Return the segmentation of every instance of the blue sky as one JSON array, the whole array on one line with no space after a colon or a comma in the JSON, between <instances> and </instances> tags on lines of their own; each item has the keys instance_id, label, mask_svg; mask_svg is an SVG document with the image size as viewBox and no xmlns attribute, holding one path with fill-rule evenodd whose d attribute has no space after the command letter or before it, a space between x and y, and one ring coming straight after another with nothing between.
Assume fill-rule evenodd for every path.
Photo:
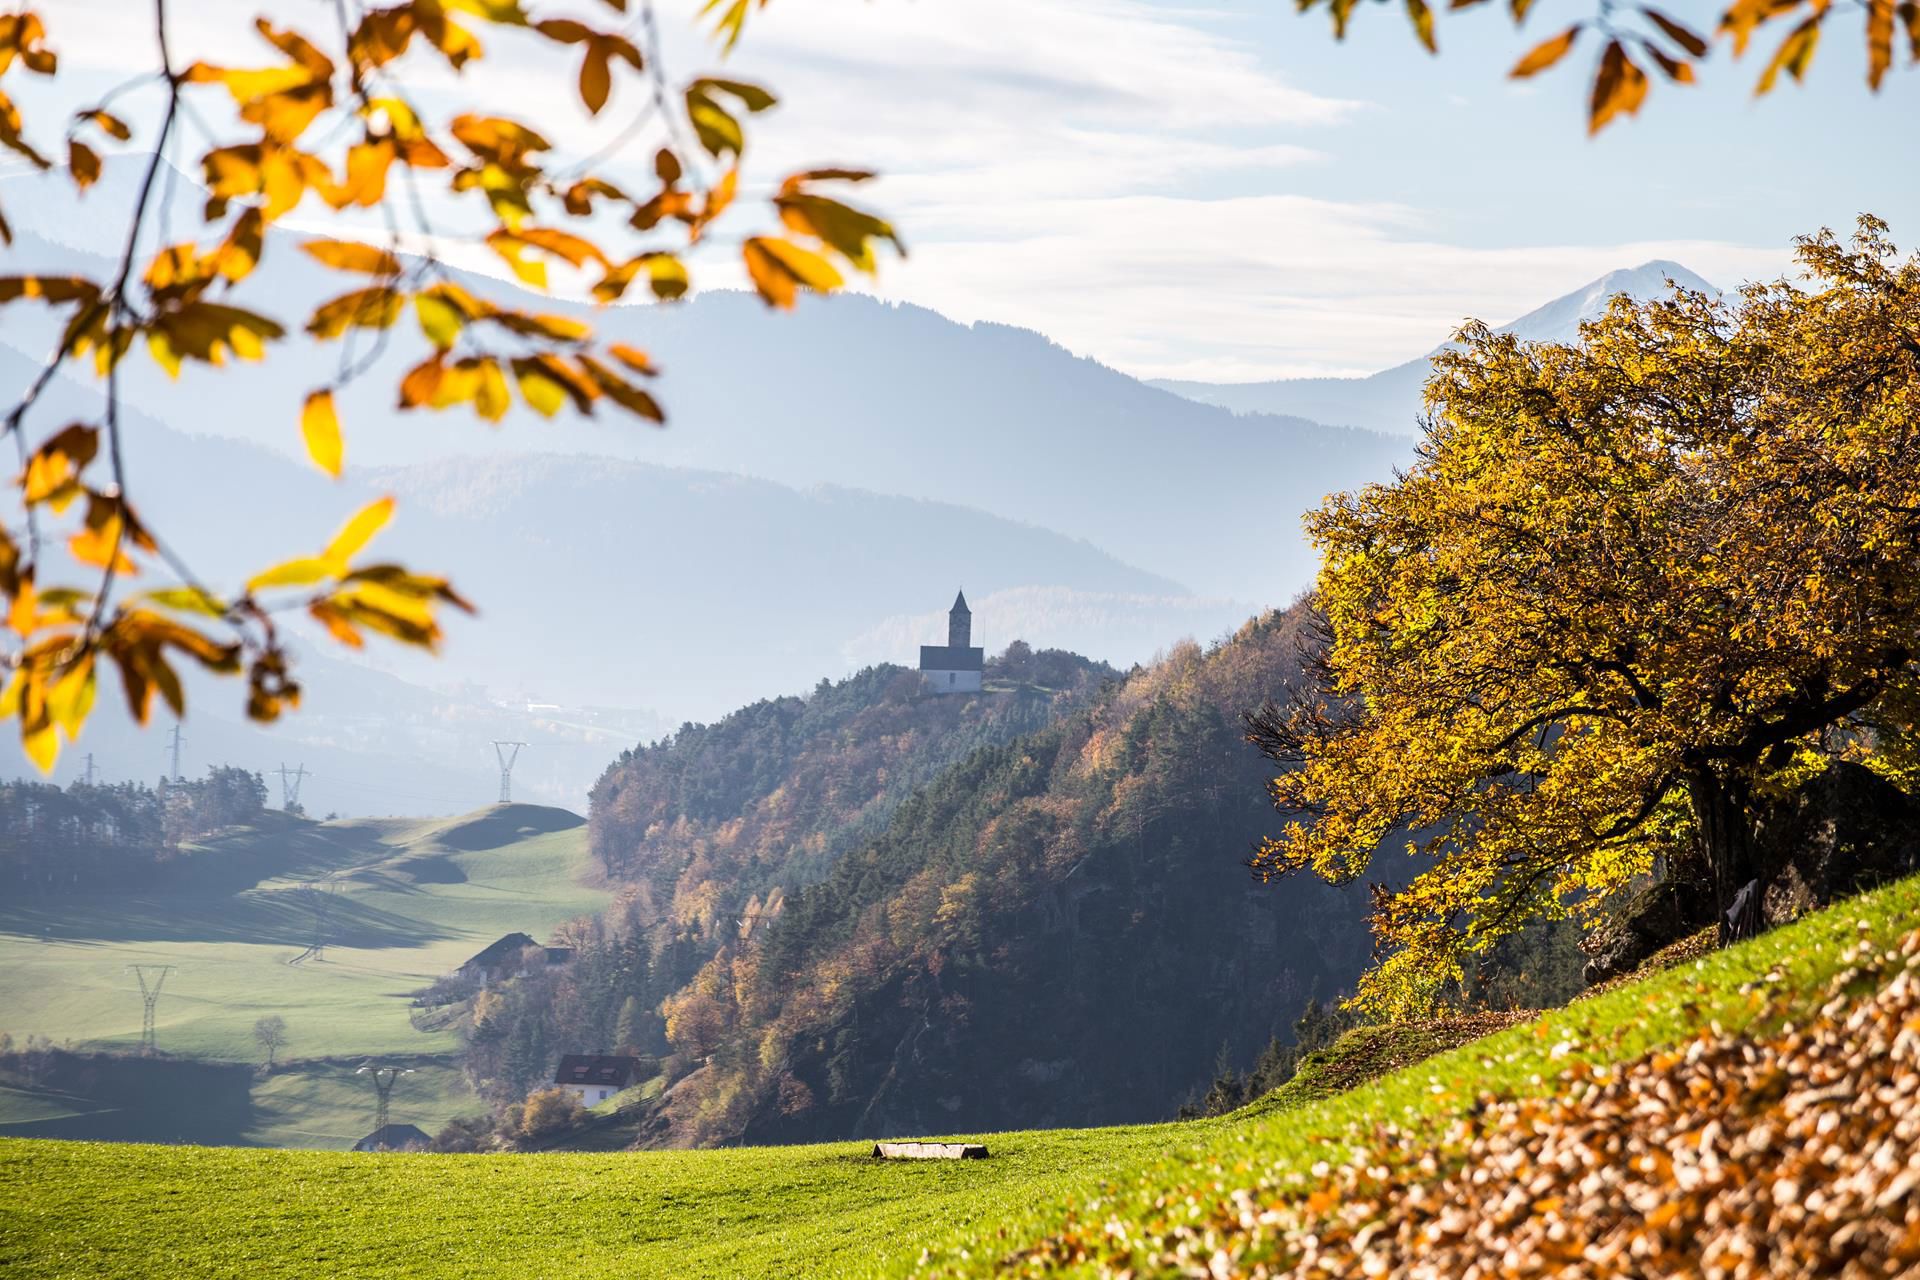
<instances>
[{"instance_id":1,"label":"blue sky","mask_svg":"<svg viewBox=\"0 0 1920 1280\"><path fill-rule=\"evenodd\" d=\"M1872 210L1892 220L1896 238L1920 244L1920 169L1911 124L1920 117L1920 74L1897 69L1877 98L1864 88L1858 15L1838 13L1808 83L1754 101L1755 55L1736 65L1717 44L1700 88L1657 85L1643 114L1588 140L1583 109L1597 41L1537 81L1515 85L1504 73L1529 44L1592 12L1588 0L1539 0L1524 33L1515 33L1499 5L1440 15L1440 58L1416 46L1398 4L1360 5L1347 43L1334 43L1323 14L1296 15L1287 0L1207 5L1136 0L773 0L727 70L774 85L785 101L757 138L759 174L817 162L870 162L887 175L863 195L901 225L913 257L884 271L874 290L967 320L992 319L1039 329L1067 347L1143 376L1242 378L1372 370L1425 351L1467 314L1501 322L1613 268L1673 257L1723 285L1784 271L1792 235ZM98 87L139 63L148 45L136 0L57 0L48 15L79 79ZM495 54L451 91L509 111L546 88L565 112L572 70L495 43ZM262 4L204 0L176 7L177 42L192 56L258 59L247 21ZM668 70L677 77L718 66L717 52L692 28L693 0L662 4ZM563 146L590 147L620 126L640 89L623 84L603 119L556 129ZM311 0L265 4L280 20L320 26L331 7ZM1704 30L1713 24L1708 6L1677 2L1668 11ZM699 279L708 286L738 283L737 269L721 257ZM61 31L87 30L84 48Z\"/></svg>"}]
</instances>

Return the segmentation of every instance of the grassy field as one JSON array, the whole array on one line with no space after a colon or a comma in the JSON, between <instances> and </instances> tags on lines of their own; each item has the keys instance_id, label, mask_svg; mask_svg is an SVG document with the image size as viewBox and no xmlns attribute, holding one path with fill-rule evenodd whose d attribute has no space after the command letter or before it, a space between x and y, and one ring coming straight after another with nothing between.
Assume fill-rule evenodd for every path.
<instances>
[{"instance_id":1,"label":"grassy field","mask_svg":"<svg viewBox=\"0 0 1920 1280\"><path fill-rule=\"evenodd\" d=\"M1782 994L1815 1000L1846 946L1865 936L1889 945L1920 923L1920 882L1908 881L1743 945L1569 1007L1299 1109L1177 1125L989 1135L990 1160L909 1165L873 1163L861 1144L680 1153L456 1157L398 1156L0 1141L0 1268L21 1276L296 1276L874 1276L985 1271L1012 1249L1053 1229L1071 1212L1126 1217L1148 1213L1164 1187L1225 1182L1252 1167L1294 1169L1304 1187L1331 1144L1352 1141L1385 1117L1410 1125L1440 1125L1482 1090L1524 1095L1581 1062L1616 1061L1683 1040L1709 1021L1739 1029Z\"/></svg>"},{"instance_id":2,"label":"grassy field","mask_svg":"<svg viewBox=\"0 0 1920 1280\"><path fill-rule=\"evenodd\" d=\"M537 805L496 806L458 819L309 822L270 812L258 827L223 837L202 850L219 871L183 876L184 884L165 893L110 893L0 904L0 1027L20 1041L35 1033L80 1049L130 1050L138 1045L142 1004L129 964L172 964L157 1009L158 1044L169 1055L208 1061L257 1061L251 1026L263 1014L283 1015L291 1038L283 1056L323 1062L261 1081L250 1121L236 1132L230 1111L215 1132L225 1141L344 1146L363 1132L357 1091L338 1079L342 1060L365 1055L446 1055L458 1046L450 1033L416 1031L409 1021L409 995L500 936L517 930L542 938L563 921L598 908L607 895L580 883L588 865L584 826L575 815ZM396 1093L394 1117L432 1128L473 1102L449 1064L423 1065ZM0 1132L27 1132L61 1102L18 1090L0 1093ZM302 957L315 937L316 898L325 898L328 944L320 955ZM417 1107L404 1115L400 1103L411 1091Z\"/></svg>"}]
</instances>

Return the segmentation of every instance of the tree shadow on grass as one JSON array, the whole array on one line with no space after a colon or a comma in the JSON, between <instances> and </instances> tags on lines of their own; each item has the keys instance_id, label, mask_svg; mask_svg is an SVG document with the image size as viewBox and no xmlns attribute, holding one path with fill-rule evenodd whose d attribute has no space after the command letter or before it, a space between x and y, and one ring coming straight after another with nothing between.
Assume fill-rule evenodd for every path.
<instances>
[{"instance_id":1,"label":"tree shadow on grass","mask_svg":"<svg viewBox=\"0 0 1920 1280\"><path fill-rule=\"evenodd\" d=\"M431 922L374 907L345 894L325 894L296 888L273 891L250 891L223 898L175 894L117 894L0 904L0 932L65 942L181 942L240 943L308 947L322 934L326 946L372 949L419 946L459 935ZM315 928L319 911L325 912L324 930Z\"/></svg>"}]
</instances>

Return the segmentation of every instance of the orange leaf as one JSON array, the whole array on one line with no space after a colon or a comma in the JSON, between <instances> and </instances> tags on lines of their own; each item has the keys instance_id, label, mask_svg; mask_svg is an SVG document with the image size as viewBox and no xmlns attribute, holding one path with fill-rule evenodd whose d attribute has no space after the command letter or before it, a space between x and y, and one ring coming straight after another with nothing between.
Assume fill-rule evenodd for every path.
<instances>
[{"instance_id":1,"label":"orange leaf","mask_svg":"<svg viewBox=\"0 0 1920 1280\"><path fill-rule=\"evenodd\" d=\"M1627 55L1621 41L1614 39L1605 50L1594 84L1590 112L1590 134L1596 134L1617 116L1635 114L1644 101L1648 86L1645 74Z\"/></svg>"},{"instance_id":2,"label":"orange leaf","mask_svg":"<svg viewBox=\"0 0 1920 1280\"><path fill-rule=\"evenodd\" d=\"M1649 7L1642 7L1641 13L1694 58L1705 58L1708 48L1706 40L1691 29L1669 17L1660 11Z\"/></svg>"},{"instance_id":3,"label":"orange leaf","mask_svg":"<svg viewBox=\"0 0 1920 1280\"><path fill-rule=\"evenodd\" d=\"M1571 51L1582 29L1582 25L1576 23L1558 35L1542 42L1526 54L1509 73L1512 78L1526 78L1552 66Z\"/></svg>"}]
</instances>

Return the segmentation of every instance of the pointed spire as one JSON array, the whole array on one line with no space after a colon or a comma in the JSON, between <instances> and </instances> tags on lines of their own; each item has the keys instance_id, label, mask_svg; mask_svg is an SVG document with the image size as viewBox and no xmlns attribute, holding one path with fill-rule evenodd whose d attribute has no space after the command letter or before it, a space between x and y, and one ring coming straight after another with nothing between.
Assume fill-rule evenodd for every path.
<instances>
[{"instance_id":1,"label":"pointed spire","mask_svg":"<svg viewBox=\"0 0 1920 1280\"><path fill-rule=\"evenodd\" d=\"M970 610L965 599L963 590L956 595L956 599L950 613L970 613Z\"/></svg>"}]
</instances>

